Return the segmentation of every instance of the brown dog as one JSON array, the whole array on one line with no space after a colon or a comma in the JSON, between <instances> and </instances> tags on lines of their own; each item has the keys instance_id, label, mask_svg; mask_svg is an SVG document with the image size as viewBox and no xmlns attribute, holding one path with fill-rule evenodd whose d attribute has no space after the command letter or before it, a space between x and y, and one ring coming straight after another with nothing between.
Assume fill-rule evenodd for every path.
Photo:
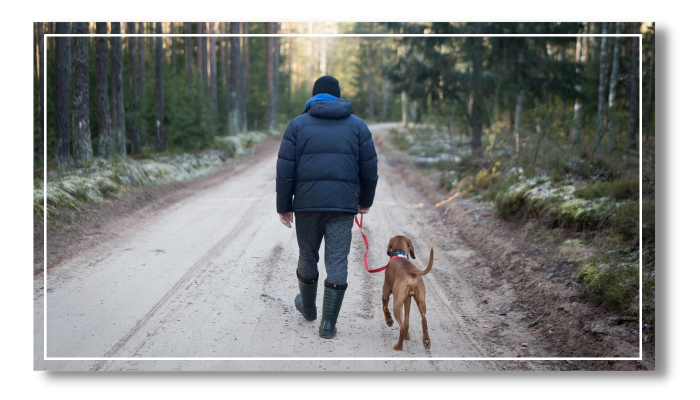
<instances>
[{"instance_id":1,"label":"brown dog","mask_svg":"<svg viewBox=\"0 0 700 400\"><path fill-rule=\"evenodd\" d=\"M393 293L393 311L400 328L399 342L393 346L394 350L402 350L404 340L410 340L409 327L409 315L412 296L415 300L422 318L423 344L425 348L430 348L430 344L426 316L425 295L426 291L422 276L427 274L431 270L433 262L433 249L431 248L429 262L427 268L422 271L416 268L408 259L408 253L415 260L414 248L411 240L404 236L395 236L390 239L387 249L388 256L400 255L390 262L385 272L385 278L382 297L382 307L387 325L392 327L393 323L391 314L388 308L389 295ZM404 318L401 317L402 306L406 307Z\"/></svg>"}]
</instances>

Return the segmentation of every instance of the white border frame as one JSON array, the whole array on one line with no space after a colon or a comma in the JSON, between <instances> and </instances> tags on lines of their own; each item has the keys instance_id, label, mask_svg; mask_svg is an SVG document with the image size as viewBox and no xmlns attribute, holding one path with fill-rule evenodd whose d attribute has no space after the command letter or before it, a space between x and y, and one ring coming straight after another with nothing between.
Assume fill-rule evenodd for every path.
<instances>
[{"instance_id":1,"label":"white border frame","mask_svg":"<svg viewBox=\"0 0 700 400\"><path fill-rule=\"evenodd\" d=\"M643 305L642 292L643 263L642 250L642 207L643 203L642 170L643 147L642 143L643 65L643 33L637 34L440 34L189 34L121 34L117 35L107 34L44 34L44 88L47 88L47 41L51 37L212 37L376 37L546 37L639 37L639 179L639 333L639 357L633 357L456 357L48 357L47 352L47 232L46 198L47 178L47 142L44 136L44 262L44 343L43 356L45 361L129 361L133 360L144 361L434 361L561 361L568 360L591 361L643 361L642 332L642 309ZM47 133L47 100L48 92L44 89L44 135Z\"/></svg>"}]
</instances>

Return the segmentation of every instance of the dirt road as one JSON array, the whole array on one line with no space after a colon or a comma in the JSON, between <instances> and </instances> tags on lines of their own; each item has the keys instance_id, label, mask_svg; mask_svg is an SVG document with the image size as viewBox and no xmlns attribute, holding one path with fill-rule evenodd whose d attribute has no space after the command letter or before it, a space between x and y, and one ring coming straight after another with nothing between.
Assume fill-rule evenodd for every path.
<instances>
[{"instance_id":1,"label":"dirt road","mask_svg":"<svg viewBox=\"0 0 700 400\"><path fill-rule=\"evenodd\" d=\"M238 174L153 214L144 209L122 224L117 237L67 259L49 269L45 300L43 273L35 278L35 369L40 370L474 370L552 369L552 365L520 361L387 360L366 358L541 357L549 355L532 345L525 347L521 343L534 343L528 332L517 331L517 312L502 317L479 305L490 294L476 293L469 268L479 256L445 230L440 214L418 191L391 177L397 175L380 154L379 179L375 204L365 219L365 231L371 243L369 259L373 267L387 262L385 246L391 236L401 234L411 237L416 248L416 265L422 269L427 263L430 246L435 247L435 265L425 279L427 290L427 318L433 345L428 351L416 339L406 342L401 353L391 349L398 337L398 326L386 327L381 310L382 273L368 275L362 262L364 247L359 231L355 226L349 268L349 285L338 324L338 336L328 341L317 337L318 322L306 322L294 308L293 299L298 290L295 274L297 251L295 232L281 225L275 210L275 153L255 160ZM413 306L411 332L414 338L420 338L419 315ZM44 360L44 315L46 310L47 355L62 360ZM379 141L388 125L370 126ZM323 357L329 360L297 360L306 357ZM214 360L196 360L180 358L218 358ZM271 360L266 358L296 358L292 360ZM321 280L326 276L321 262ZM356 356L364 360L342 359ZM144 357L162 360L137 360Z\"/></svg>"}]
</instances>

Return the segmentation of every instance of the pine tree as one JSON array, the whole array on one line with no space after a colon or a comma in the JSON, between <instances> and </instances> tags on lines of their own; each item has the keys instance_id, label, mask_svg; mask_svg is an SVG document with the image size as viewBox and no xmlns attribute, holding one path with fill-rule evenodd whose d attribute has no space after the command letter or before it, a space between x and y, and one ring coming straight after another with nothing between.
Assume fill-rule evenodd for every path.
<instances>
[{"instance_id":1,"label":"pine tree","mask_svg":"<svg viewBox=\"0 0 700 400\"><path fill-rule=\"evenodd\" d=\"M277 65L278 61L277 54L277 37L269 37L267 41L268 45L267 60L267 88L268 92L267 101L267 130L270 131L276 130L277 124L277 104L278 96L276 84L277 80L278 69ZM271 34L277 34L277 22L270 22L268 25L268 32Z\"/></svg>"},{"instance_id":2,"label":"pine tree","mask_svg":"<svg viewBox=\"0 0 700 400\"><path fill-rule=\"evenodd\" d=\"M235 134L240 132L240 101L241 96L240 91L240 86L241 86L239 69L240 69L240 37L232 37L232 43L230 55L230 70L229 75L230 79L229 86L229 99L228 122L228 134ZM231 32L234 34L238 34L240 30L240 23L231 23Z\"/></svg>"},{"instance_id":3,"label":"pine tree","mask_svg":"<svg viewBox=\"0 0 700 400\"><path fill-rule=\"evenodd\" d=\"M139 57L139 82L141 93L141 97L145 99L146 93L146 83L145 54L145 50L144 37L138 37ZM141 21L138 25L138 33L143 35L144 31L144 23Z\"/></svg>"},{"instance_id":4,"label":"pine tree","mask_svg":"<svg viewBox=\"0 0 700 400\"><path fill-rule=\"evenodd\" d=\"M93 158L93 152L91 140L89 107L90 103L89 97L88 48L88 37L73 37L73 47L75 50L75 55L73 63L73 107L72 122L73 144L73 152L74 158L77 163L81 163L89 161ZM83 22L77 22L73 24L73 34L87 34L87 23Z\"/></svg>"},{"instance_id":5,"label":"pine tree","mask_svg":"<svg viewBox=\"0 0 700 400\"><path fill-rule=\"evenodd\" d=\"M655 25L656 24L652 23L651 42L651 49L650 60L648 68L648 83L647 106L644 115L645 120L644 123L646 131L646 139L648 142L651 129L651 121L652 113L654 105L654 99L653 101L654 91L653 93L655 79L654 78L655 50Z\"/></svg>"},{"instance_id":6,"label":"pine tree","mask_svg":"<svg viewBox=\"0 0 700 400\"><path fill-rule=\"evenodd\" d=\"M605 117L606 97L605 88L606 90L605 80L606 76L605 69L606 71L607 54L606 49L607 41L607 37L603 36L600 43L600 56L598 90L598 107L595 143L595 151L599 151L600 144L605 131ZM602 33L603 35L607 34L607 23L602 23Z\"/></svg>"},{"instance_id":7,"label":"pine tree","mask_svg":"<svg viewBox=\"0 0 700 400\"><path fill-rule=\"evenodd\" d=\"M173 75L175 75L177 70L176 65L177 65L176 60L176 46L177 38L173 36L173 37L170 38L171 56L170 61ZM175 35L176 31L176 27L175 22L171 22L170 25L170 33Z\"/></svg>"},{"instance_id":8,"label":"pine tree","mask_svg":"<svg viewBox=\"0 0 700 400\"><path fill-rule=\"evenodd\" d=\"M212 119L216 128L217 124L218 118L218 95L217 72L217 63L216 36L209 36L209 51L210 61L209 65L210 73L210 81L209 85ZM215 34L215 22L209 22L209 34Z\"/></svg>"},{"instance_id":9,"label":"pine tree","mask_svg":"<svg viewBox=\"0 0 700 400\"><path fill-rule=\"evenodd\" d=\"M192 38L189 36L185 37L186 49L186 69L187 83L189 91L192 92L193 88L192 81L193 77L192 64L193 53L192 42ZM185 30L186 36L191 34L191 22L185 22Z\"/></svg>"},{"instance_id":10,"label":"pine tree","mask_svg":"<svg viewBox=\"0 0 700 400\"><path fill-rule=\"evenodd\" d=\"M112 131L112 124L108 94L108 41L107 37L97 37L96 66L97 107L98 111L99 133L98 154L99 158L108 159L113 156L114 148L113 143L114 137ZM96 30L97 34L107 34L107 23L99 21L96 25Z\"/></svg>"},{"instance_id":11,"label":"pine tree","mask_svg":"<svg viewBox=\"0 0 700 400\"><path fill-rule=\"evenodd\" d=\"M473 97L472 134L472 140L471 144L474 151L480 151L481 147L482 121L482 110L484 98L482 89L483 71L483 37L476 37L473 39L474 43L474 56L473 87L474 99Z\"/></svg>"},{"instance_id":12,"label":"pine tree","mask_svg":"<svg viewBox=\"0 0 700 400\"><path fill-rule=\"evenodd\" d=\"M243 44L241 52L241 60L242 58L241 66L242 70L241 75L241 83L240 92L241 94L239 103L241 108L240 114L241 122L241 131L245 133L248 131L247 111L247 101L249 93L249 70L250 66L249 43L249 37L243 36ZM248 22L244 22L242 25L242 34L248 34L249 31Z\"/></svg>"},{"instance_id":13,"label":"pine tree","mask_svg":"<svg viewBox=\"0 0 700 400\"><path fill-rule=\"evenodd\" d=\"M368 54L367 59L367 81L368 103L368 118L371 122L375 119L374 114L374 99L373 76L373 67L372 63L373 59L373 38L369 37L367 41L367 50ZM373 33L373 29L374 27L373 22L369 22L369 33Z\"/></svg>"},{"instance_id":14,"label":"pine tree","mask_svg":"<svg viewBox=\"0 0 700 400\"><path fill-rule=\"evenodd\" d=\"M55 67L56 72L55 81L55 110L56 124L55 157L57 165L61 170L70 163L70 86L71 64L71 37L55 37L56 48ZM58 22L56 25L56 34L69 34L71 31L71 22Z\"/></svg>"},{"instance_id":15,"label":"pine tree","mask_svg":"<svg viewBox=\"0 0 700 400\"><path fill-rule=\"evenodd\" d=\"M44 83L44 26L42 22L37 22L36 25L37 57L37 70L38 80L37 78L39 93L39 135L41 147L43 149L44 138L45 134L44 129L44 90L45 92ZM39 154L39 161L43 163L43 150Z\"/></svg>"},{"instance_id":16,"label":"pine tree","mask_svg":"<svg viewBox=\"0 0 700 400\"><path fill-rule=\"evenodd\" d=\"M156 142L156 150L159 151L165 150L166 144L166 139L164 125L164 87L163 64L163 38L159 36L155 40L156 50L155 48L156 62L156 88L155 92L156 108L156 128L155 132ZM162 22L156 22L156 34L162 34Z\"/></svg>"},{"instance_id":17,"label":"pine tree","mask_svg":"<svg viewBox=\"0 0 700 400\"><path fill-rule=\"evenodd\" d=\"M637 139L640 133L639 130L639 70L640 66L639 61L639 37L632 37L632 54L630 77L630 113L628 133L629 141L629 148L636 148ZM636 22L632 24L633 26L633 34L639 34L640 28L640 23Z\"/></svg>"},{"instance_id":18,"label":"pine tree","mask_svg":"<svg viewBox=\"0 0 700 400\"><path fill-rule=\"evenodd\" d=\"M618 76L620 60L620 46L621 22L616 22L616 36L614 44L613 61L612 69L610 79L610 86L608 100L608 116L609 146L609 151L613 153L616 149L617 130L616 123L616 111L615 107L616 97L616 89L618 81Z\"/></svg>"},{"instance_id":19,"label":"pine tree","mask_svg":"<svg viewBox=\"0 0 700 400\"><path fill-rule=\"evenodd\" d=\"M573 142L576 146L580 144L580 137L582 110L581 98L582 84L581 85L582 77L582 59L584 52L584 44L587 38L583 37L578 37L578 44L576 52L576 72L577 80L575 88L576 92L576 96L574 108L573 125Z\"/></svg>"},{"instance_id":20,"label":"pine tree","mask_svg":"<svg viewBox=\"0 0 700 400\"><path fill-rule=\"evenodd\" d=\"M208 89L208 85L207 78L208 77L207 68L208 63L207 58L207 42L206 37L198 36L197 54L198 62L198 68L199 76L205 90ZM206 33L205 22L197 22L197 34L201 35Z\"/></svg>"},{"instance_id":21,"label":"pine tree","mask_svg":"<svg viewBox=\"0 0 700 400\"><path fill-rule=\"evenodd\" d=\"M129 124L128 130L131 143L131 154L137 154L141 152L141 136L139 124L139 90L137 69L138 59L138 41L136 37L129 37L128 42L129 68L129 82L131 94L131 102ZM134 21L127 23L127 32L135 35L136 29Z\"/></svg>"},{"instance_id":22,"label":"pine tree","mask_svg":"<svg viewBox=\"0 0 700 400\"><path fill-rule=\"evenodd\" d=\"M119 22L111 22L111 34L115 36L111 38L111 59L112 97L113 101L112 108L112 117L114 141L114 153L122 157L126 157L126 142L125 121L123 97L123 85L122 70L123 66L122 59L122 41L120 36L116 36L121 33L121 27Z\"/></svg>"}]
</instances>

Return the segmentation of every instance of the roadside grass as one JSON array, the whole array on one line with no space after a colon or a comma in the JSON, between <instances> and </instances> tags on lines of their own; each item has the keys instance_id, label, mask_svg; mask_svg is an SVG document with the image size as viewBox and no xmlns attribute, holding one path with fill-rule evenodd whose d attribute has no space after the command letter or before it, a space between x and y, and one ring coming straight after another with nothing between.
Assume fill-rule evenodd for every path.
<instances>
[{"instance_id":1,"label":"roadside grass","mask_svg":"<svg viewBox=\"0 0 700 400\"><path fill-rule=\"evenodd\" d=\"M114 157L109 160L96 159L90 162L74 166L61 172L49 170L46 189L47 217L51 221L52 212L61 207L76 209L83 203L99 204L119 196L130 188L144 188L176 181L182 181L209 174L223 167L226 161L246 153L270 136L280 133L250 132L233 136L216 137L209 148L194 154L175 149L158 154L147 148L133 157ZM33 213L37 216L43 216L44 190L43 180L35 180Z\"/></svg>"},{"instance_id":2,"label":"roadside grass","mask_svg":"<svg viewBox=\"0 0 700 400\"><path fill-rule=\"evenodd\" d=\"M484 135L488 140L479 154L473 154L469 143L456 139L444 128L424 125L390 130L390 142L398 150L406 152L410 160L453 194L459 192L474 199L491 202L504 219L519 221L536 221L556 236L559 244L573 239L592 250L573 278L583 286L582 296L594 303L625 316L639 317L638 297L639 267L639 159L635 152L621 151L611 154L602 149L596 149L593 132L583 132L580 146L574 146L564 126L550 126L546 139L534 130L520 138L520 147L516 153L511 133L500 125L484 129ZM653 150L647 150L643 171L643 246L641 250L643 265L643 321L653 326L655 313L654 227L654 167Z\"/></svg>"}]
</instances>

